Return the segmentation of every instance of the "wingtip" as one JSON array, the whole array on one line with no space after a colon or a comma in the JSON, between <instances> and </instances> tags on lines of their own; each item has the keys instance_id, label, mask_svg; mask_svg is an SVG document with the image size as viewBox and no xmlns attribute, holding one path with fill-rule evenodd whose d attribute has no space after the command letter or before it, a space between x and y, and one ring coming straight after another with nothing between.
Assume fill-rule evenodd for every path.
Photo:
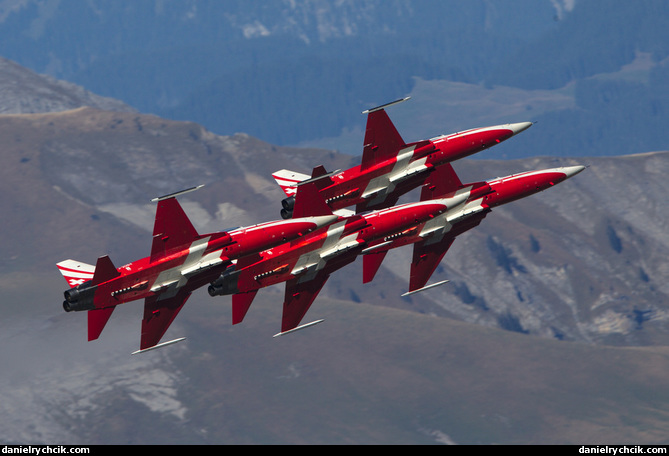
<instances>
[{"instance_id":1,"label":"wingtip","mask_svg":"<svg viewBox=\"0 0 669 456\"><path fill-rule=\"evenodd\" d=\"M169 345L171 345L182 341L186 339L186 337L182 337L169 341L165 342L149 347L132 352L131 355L134 355L147 352L156 349Z\"/></svg>"}]
</instances>

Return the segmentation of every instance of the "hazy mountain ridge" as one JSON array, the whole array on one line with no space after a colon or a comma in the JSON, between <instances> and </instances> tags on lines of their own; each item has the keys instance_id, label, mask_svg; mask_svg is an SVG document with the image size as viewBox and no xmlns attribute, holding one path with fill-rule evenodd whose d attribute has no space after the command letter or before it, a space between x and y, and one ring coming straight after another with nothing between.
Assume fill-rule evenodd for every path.
<instances>
[{"instance_id":1,"label":"hazy mountain ridge","mask_svg":"<svg viewBox=\"0 0 669 456\"><path fill-rule=\"evenodd\" d=\"M123 100L140 110L176 119L193 120L220 134L246 133L283 145L336 134L355 122L357 112L408 93L412 77L481 81L486 68L530 37L536 37L555 26L555 2L517 1L488 2L377 0L333 2L320 0L253 2L225 1L146 1L127 3L101 1L77 5L64 2L29 0L19 3L8 1L0 31L0 54L36 71L77 83L97 93Z\"/></svg>"},{"instance_id":2,"label":"hazy mountain ridge","mask_svg":"<svg viewBox=\"0 0 669 456\"><path fill-rule=\"evenodd\" d=\"M272 338L280 317L280 293L262 291L242 326L229 325L229 308L195 295L170 332L189 339L166 350L131 358L141 309L119 308L99 342L85 343L85 317L47 311L45 303L38 306L45 313L14 322L14 331L2 330L3 345L24 354L21 365L3 349L4 370L0 382L3 399L0 438L7 443L34 444L450 444L666 444L666 386L667 352L661 347L634 348L603 347L537 338L409 312L322 298L318 301L319 314L327 320L312 330L277 339ZM3 300L16 287L2 287ZM36 295L32 289L24 298Z\"/></svg>"},{"instance_id":3,"label":"hazy mountain ridge","mask_svg":"<svg viewBox=\"0 0 669 456\"><path fill-rule=\"evenodd\" d=\"M0 57L0 114L23 114L64 111L85 106L89 106L112 111L135 111L133 108L120 101L94 94L77 85L43 75L39 75L22 66L4 58Z\"/></svg>"},{"instance_id":4,"label":"hazy mountain ridge","mask_svg":"<svg viewBox=\"0 0 669 456\"><path fill-rule=\"evenodd\" d=\"M81 85L92 92L123 100L138 110L173 119L195 121L214 133L226 135L243 132L277 145L311 143L357 155L361 146L340 139L353 129L363 128L360 111L420 91L429 99L441 99L438 84L429 85L437 91L428 94L418 80L447 84L466 84L480 92L513 92L526 99L538 90L572 98L572 106L556 109L551 104L529 103L523 119L515 119L516 111L500 107L495 116L507 123L530 119L545 125L542 135L544 156L599 156L620 155L668 149L667 116L669 112L667 3L661 0L590 0L586 2L547 0L502 0L490 1L428 0L366 1L280 0L262 2L145 0L131 3L108 1L78 3L38 0L0 2L0 54L40 72ZM486 125L489 113L480 114L480 99L456 95L463 112L440 120L428 134ZM425 114L409 119L407 133L426 127ZM509 150L508 157L529 157L537 154L532 149L520 147ZM642 61L647 65L634 71L625 71Z\"/></svg>"}]
</instances>

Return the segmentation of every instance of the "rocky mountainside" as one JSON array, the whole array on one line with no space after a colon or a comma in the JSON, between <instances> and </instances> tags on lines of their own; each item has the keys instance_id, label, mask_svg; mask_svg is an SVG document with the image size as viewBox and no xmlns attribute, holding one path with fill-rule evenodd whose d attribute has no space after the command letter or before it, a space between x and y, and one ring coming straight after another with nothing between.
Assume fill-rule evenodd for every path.
<instances>
[{"instance_id":1,"label":"rocky mountainside","mask_svg":"<svg viewBox=\"0 0 669 456\"><path fill-rule=\"evenodd\" d=\"M639 345L654 344L665 339L667 315L667 289L663 285L665 250L669 244L665 228L667 208L663 197L668 155L660 152L625 157L587 159L590 168L573 179L540 194L497 209L476 229L458 238L433 280L450 279L451 285L400 300L406 286L410 249L402 248L390 255L377 282L363 288L358 263L333 276L323 292L330 297L400 307L560 339ZM154 208L150 198L200 184L207 186L183 202L201 233L277 219L281 192L269 175L282 167L304 172L320 163L331 169L350 167L357 158L321 150L304 150L276 147L243 134L230 137L216 136L194 123L176 122L141 114L83 108L62 113L0 116L0 137L5 145L2 156L3 213L2 230L9 235L0 249L5 272L38 267L44 271L66 256L92 263L99 254L110 253L117 264L126 264L148 248ZM539 158L517 161L465 160L454 165L466 181L484 180L521 171L581 163L585 160Z\"/></svg>"}]
</instances>

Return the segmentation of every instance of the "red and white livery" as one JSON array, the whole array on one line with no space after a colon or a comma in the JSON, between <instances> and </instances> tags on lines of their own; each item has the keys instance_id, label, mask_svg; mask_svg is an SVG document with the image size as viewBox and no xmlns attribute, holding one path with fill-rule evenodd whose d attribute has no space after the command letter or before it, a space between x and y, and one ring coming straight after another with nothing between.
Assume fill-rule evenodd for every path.
<instances>
[{"instance_id":1,"label":"red and white livery","mask_svg":"<svg viewBox=\"0 0 669 456\"><path fill-rule=\"evenodd\" d=\"M318 194L307 187L297 193L295 210L299 216L291 220L281 220L228 231L199 235L175 197L198 187L155 199L157 206L150 256L116 268L108 256L99 257L95 266L71 260L60 262L57 266L71 287L64 292L63 308L67 311L88 311L88 340L97 339L117 305L144 298L144 313L141 332L140 350L136 353L181 340L158 343L193 291L217 278L226 268L244 257L302 236L335 221L337 217L330 213L314 214L310 211L319 203Z\"/></svg>"},{"instance_id":2,"label":"red and white livery","mask_svg":"<svg viewBox=\"0 0 669 456\"><path fill-rule=\"evenodd\" d=\"M233 324L241 322L259 289L275 284L286 282L280 335L318 323L322 320L299 326L302 319L331 274L355 260L359 255L363 255L363 284L373 279L388 251L401 246L414 244L410 273L409 294L425 290L444 283L426 284L448 249L458 235L477 226L494 207L531 195L557 184L581 171L586 167L576 166L521 173L488 181L463 185L450 164L446 164L430 176L421 192L421 201L372 212L342 217L336 222L309 235L249 257L224 273L208 287L211 296L232 294Z\"/></svg>"},{"instance_id":3,"label":"red and white livery","mask_svg":"<svg viewBox=\"0 0 669 456\"><path fill-rule=\"evenodd\" d=\"M385 108L409 99L408 97L362 112L368 114L361 164L347 170L328 173L322 165L313 169L311 176L286 169L277 171L272 175L287 197L282 202L282 218L289 218L294 201L293 196L298 184L307 180L313 180L328 205L335 211L355 204L357 212L393 207L402 195L425 184L430 174L441 166L490 148L529 128L533 123L525 122L477 128L407 144L403 139L386 113Z\"/></svg>"},{"instance_id":4,"label":"red and white livery","mask_svg":"<svg viewBox=\"0 0 669 456\"><path fill-rule=\"evenodd\" d=\"M429 200L446 195L466 195L466 202L457 209L436 217L418 226L412 235L395 240L390 244L378 245L363 258L363 283L371 282L386 254L390 249L413 243L413 253L410 272L409 290L406 294L418 292L444 283L426 285L429 279L458 235L477 226L493 208L531 195L551 187L583 171L585 167L581 165L525 172L483 182L471 183L463 185L450 164L433 174L421 192L421 200Z\"/></svg>"},{"instance_id":5,"label":"red and white livery","mask_svg":"<svg viewBox=\"0 0 669 456\"><path fill-rule=\"evenodd\" d=\"M208 289L211 296L232 294L233 325L241 322L259 289L282 282L286 283L281 332L285 333L296 329L304 315L329 277L331 273L354 261L359 254L364 253L369 246L379 242L383 243L413 233L415 226L457 207L465 202L467 196L459 194L433 200L401 205L391 208L343 217L333 223L306 236L246 258L222 274Z\"/></svg>"}]
</instances>

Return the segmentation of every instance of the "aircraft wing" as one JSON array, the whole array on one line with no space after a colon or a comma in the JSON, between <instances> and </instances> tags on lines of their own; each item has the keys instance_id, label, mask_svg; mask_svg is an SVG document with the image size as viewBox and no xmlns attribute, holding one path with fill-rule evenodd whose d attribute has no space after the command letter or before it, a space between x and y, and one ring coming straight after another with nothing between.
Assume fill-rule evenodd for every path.
<instances>
[{"instance_id":1,"label":"aircraft wing","mask_svg":"<svg viewBox=\"0 0 669 456\"><path fill-rule=\"evenodd\" d=\"M412 261L410 272L410 280L409 293L422 289L430 278L457 236L479 225L481 221L485 218L488 212L481 212L455 225L452 230L445 235L439 241L434 241L429 238L423 241L414 244Z\"/></svg>"},{"instance_id":2,"label":"aircraft wing","mask_svg":"<svg viewBox=\"0 0 669 456\"><path fill-rule=\"evenodd\" d=\"M176 317L189 297L191 292L182 288L173 296L168 298L160 299L160 295L150 297L145 299L144 312L144 316L142 322L140 350L145 350L158 344L160 340Z\"/></svg>"},{"instance_id":3,"label":"aircraft wing","mask_svg":"<svg viewBox=\"0 0 669 456\"><path fill-rule=\"evenodd\" d=\"M425 201L443 197L448 194L454 192L463 187L462 183L450 163L447 163L435 168L426 179L422 187L420 201Z\"/></svg>"},{"instance_id":4,"label":"aircraft wing","mask_svg":"<svg viewBox=\"0 0 669 456\"><path fill-rule=\"evenodd\" d=\"M348 251L329 260L324 268L319 270L315 275L307 280L303 276L288 280L286 284L283 308L282 325L281 334L296 329L299 324L322 288L332 273L353 262L357 257L357 253L352 251Z\"/></svg>"}]
</instances>

